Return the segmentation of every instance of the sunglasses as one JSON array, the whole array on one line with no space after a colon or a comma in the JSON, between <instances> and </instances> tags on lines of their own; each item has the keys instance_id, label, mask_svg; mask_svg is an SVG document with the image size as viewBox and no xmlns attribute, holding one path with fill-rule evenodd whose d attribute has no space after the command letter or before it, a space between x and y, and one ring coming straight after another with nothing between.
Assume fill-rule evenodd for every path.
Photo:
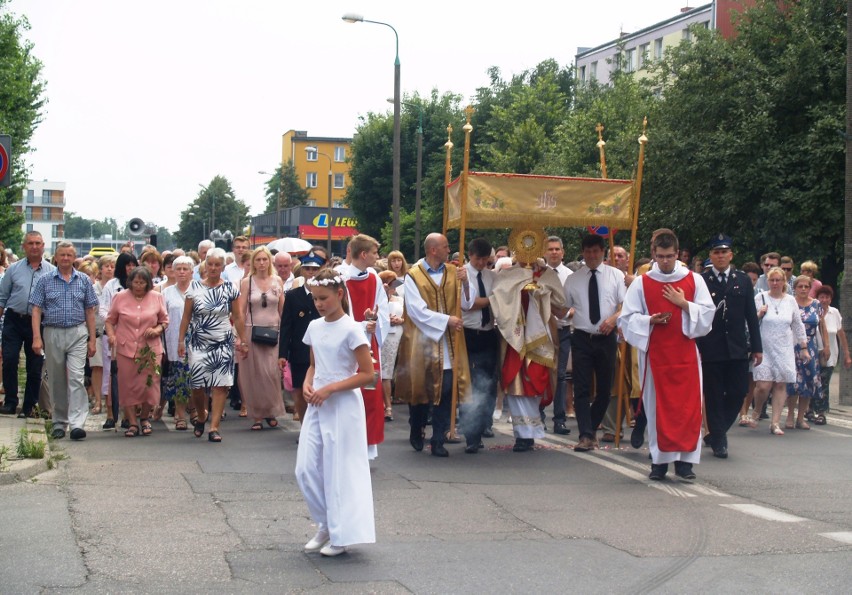
<instances>
[{"instance_id":1,"label":"sunglasses","mask_svg":"<svg viewBox=\"0 0 852 595\"><path fill-rule=\"evenodd\" d=\"M261 294L261 306L264 308L268 307L267 306L267 295L265 292Z\"/></svg>"}]
</instances>

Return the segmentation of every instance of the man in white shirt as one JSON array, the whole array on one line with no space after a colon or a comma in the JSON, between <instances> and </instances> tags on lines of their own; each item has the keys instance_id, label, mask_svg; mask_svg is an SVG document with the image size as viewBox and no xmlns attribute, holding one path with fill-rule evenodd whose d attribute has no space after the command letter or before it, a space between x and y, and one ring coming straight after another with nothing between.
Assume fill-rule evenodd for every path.
<instances>
[{"instance_id":1,"label":"man in white shirt","mask_svg":"<svg viewBox=\"0 0 852 595\"><path fill-rule=\"evenodd\" d=\"M597 447L596 432L606 412L609 403L616 359L617 335L614 331L626 290L623 274L617 269L603 263L606 245L602 236L588 235L581 242L584 264L565 281L567 305L574 309L574 330L571 341L573 356L574 403L580 437L574 451L587 452ZM592 377L595 377L596 393L594 404L590 405Z\"/></svg>"},{"instance_id":2,"label":"man in white shirt","mask_svg":"<svg viewBox=\"0 0 852 595\"><path fill-rule=\"evenodd\" d=\"M497 365L499 357L500 338L494 326L494 318L490 308L489 298L494 282L494 272L487 267L493 248L485 238L477 238L468 243L468 255L469 261L465 266L472 291L475 295L471 309L462 312L465 340L471 377L471 400L463 405L460 428L466 439L465 453L474 454L482 447L481 437L493 437L492 425L497 393Z\"/></svg>"},{"instance_id":3,"label":"man in white shirt","mask_svg":"<svg viewBox=\"0 0 852 595\"><path fill-rule=\"evenodd\" d=\"M557 383L553 401L553 431L557 434L566 435L571 432L566 426L566 409L573 411L573 387L569 405L568 398L568 387L571 382L567 368L570 354L571 338L570 320L574 311L570 309L564 317L557 319L559 346L557 369ZM563 264L564 250L562 239L557 236L549 236L546 243L545 254L546 264L558 274L560 284L564 286L572 271Z\"/></svg>"},{"instance_id":4,"label":"man in white shirt","mask_svg":"<svg viewBox=\"0 0 852 595\"><path fill-rule=\"evenodd\" d=\"M200 263L204 262L206 258L207 252L214 247L215 247L215 243L208 239L206 239L201 241L198 245L199 264L195 265L193 269L193 280L201 280L199 269L200 269Z\"/></svg>"},{"instance_id":5,"label":"man in white shirt","mask_svg":"<svg viewBox=\"0 0 852 595\"><path fill-rule=\"evenodd\" d=\"M234 256L234 261L225 267L223 271L222 276L225 280L229 281L238 287L245 273L242 263L242 257L249 249L249 241L247 237L243 236L238 236L233 240L232 249Z\"/></svg>"},{"instance_id":6,"label":"man in white shirt","mask_svg":"<svg viewBox=\"0 0 852 595\"><path fill-rule=\"evenodd\" d=\"M292 287L294 280L294 276L292 272L292 256L286 252L277 252L273 258L273 264L279 277L281 278L284 284L284 292L289 291Z\"/></svg>"}]
</instances>

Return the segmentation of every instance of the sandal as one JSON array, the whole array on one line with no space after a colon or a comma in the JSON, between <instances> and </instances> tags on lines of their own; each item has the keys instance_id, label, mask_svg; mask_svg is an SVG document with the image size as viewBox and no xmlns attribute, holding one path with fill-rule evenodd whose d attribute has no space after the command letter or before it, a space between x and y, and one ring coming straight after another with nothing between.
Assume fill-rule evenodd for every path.
<instances>
[{"instance_id":1,"label":"sandal","mask_svg":"<svg viewBox=\"0 0 852 595\"><path fill-rule=\"evenodd\" d=\"M279 424L277 419L273 417L269 418L265 418L266 423L272 428L277 427Z\"/></svg>"},{"instance_id":2,"label":"sandal","mask_svg":"<svg viewBox=\"0 0 852 595\"><path fill-rule=\"evenodd\" d=\"M101 413L102 409L102 407L100 406L96 406L92 408L91 413L92 415L96 415Z\"/></svg>"},{"instance_id":3,"label":"sandal","mask_svg":"<svg viewBox=\"0 0 852 595\"><path fill-rule=\"evenodd\" d=\"M144 436L149 436L153 433L152 427L150 421L145 421L141 422L141 434Z\"/></svg>"},{"instance_id":4,"label":"sandal","mask_svg":"<svg viewBox=\"0 0 852 595\"><path fill-rule=\"evenodd\" d=\"M771 424L770 427L770 433L774 435L784 435L784 431L780 429L780 424Z\"/></svg>"},{"instance_id":5,"label":"sandal","mask_svg":"<svg viewBox=\"0 0 852 595\"><path fill-rule=\"evenodd\" d=\"M126 431L124 432L125 437L130 438L139 436L139 428L138 426L134 424L135 425L130 425Z\"/></svg>"},{"instance_id":6,"label":"sandal","mask_svg":"<svg viewBox=\"0 0 852 595\"><path fill-rule=\"evenodd\" d=\"M827 421L825 415L821 414L818 414L813 421L816 425L826 425Z\"/></svg>"},{"instance_id":7,"label":"sandal","mask_svg":"<svg viewBox=\"0 0 852 595\"><path fill-rule=\"evenodd\" d=\"M239 413L239 417L243 418L247 417L247 410L245 409L241 409Z\"/></svg>"},{"instance_id":8,"label":"sandal","mask_svg":"<svg viewBox=\"0 0 852 595\"><path fill-rule=\"evenodd\" d=\"M196 421L193 423L194 429L194 437L199 438L204 434L206 419L203 421L199 421L196 417Z\"/></svg>"},{"instance_id":9,"label":"sandal","mask_svg":"<svg viewBox=\"0 0 852 595\"><path fill-rule=\"evenodd\" d=\"M796 422L795 428L797 429L804 430L809 430L811 429L809 424L803 420L801 420Z\"/></svg>"},{"instance_id":10,"label":"sandal","mask_svg":"<svg viewBox=\"0 0 852 595\"><path fill-rule=\"evenodd\" d=\"M183 419L178 419L176 420L175 421L175 430L184 431L188 430L187 422Z\"/></svg>"},{"instance_id":11,"label":"sandal","mask_svg":"<svg viewBox=\"0 0 852 595\"><path fill-rule=\"evenodd\" d=\"M255 422L250 428L250 430L255 431L259 431L263 430L263 426L262 422Z\"/></svg>"},{"instance_id":12,"label":"sandal","mask_svg":"<svg viewBox=\"0 0 852 595\"><path fill-rule=\"evenodd\" d=\"M794 427L795 427L793 423L788 423L790 422L786 423L785 424L785 429L794 429Z\"/></svg>"},{"instance_id":13,"label":"sandal","mask_svg":"<svg viewBox=\"0 0 852 595\"><path fill-rule=\"evenodd\" d=\"M220 443L222 440L222 438L218 431L214 430L213 430L208 433L208 441L211 442Z\"/></svg>"},{"instance_id":14,"label":"sandal","mask_svg":"<svg viewBox=\"0 0 852 595\"><path fill-rule=\"evenodd\" d=\"M387 407L385 410L385 421L393 421L393 411L392 407Z\"/></svg>"},{"instance_id":15,"label":"sandal","mask_svg":"<svg viewBox=\"0 0 852 595\"><path fill-rule=\"evenodd\" d=\"M743 415L740 417L739 426L742 427L750 427L751 417L747 415Z\"/></svg>"}]
</instances>

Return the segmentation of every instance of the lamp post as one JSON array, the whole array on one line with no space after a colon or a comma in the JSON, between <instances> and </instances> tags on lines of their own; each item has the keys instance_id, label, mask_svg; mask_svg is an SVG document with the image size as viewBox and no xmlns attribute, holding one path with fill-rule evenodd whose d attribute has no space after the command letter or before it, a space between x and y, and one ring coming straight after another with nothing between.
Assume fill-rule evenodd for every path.
<instances>
[{"instance_id":1,"label":"lamp post","mask_svg":"<svg viewBox=\"0 0 852 595\"><path fill-rule=\"evenodd\" d=\"M90 223L90 253L93 248L93 243L94 239L93 232L94 223Z\"/></svg>"},{"instance_id":2,"label":"lamp post","mask_svg":"<svg viewBox=\"0 0 852 595\"><path fill-rule=\"evenodd\" d=\"M332 254L332 174L332 158L328 155L318 151L318 147L314 146L307 146L305 150L307 154L313 152L326 158L329 162L327 199L327 228L328 232L327 241L327 245L328 257L331 258Z\"/></svg>"},{"instance_id":3,"label":"lamp post","mask_svg":"<svg viewBox=\"0 0 852 595\"><path fill-rule=\"evenodd\" d=\"M418 138L417 168L416 179L416 198L415 211L416 215L414 247L414 260L419 261L421 229L421 203L422 181L422 155L423 133L423 111L421 103L415 104L407 102L401 102L406 106L418 109L418 126L417 130ZM388 103L393 103L393 99L388 98Z\"/></svg>"},{"instance_id":4,"label":"lamp post","mask_svg":"<svg viewBox=\"0 0 852 595\"><path fill-rule=\"evenodd\" d=\"M210 193L211 203L211 230L215 228L215 195L212 193ZM202 184L197 184L202 188L204 192L208 192L208 188ZM206 237L206 232L205 235Z\"/></svg>"},{"instance_id":5,"label":"lamp post","mask_svg":"<svg viewBox=\"0 0 852 595\"><path fill-rule=\"evenodd\" d=\"M394 32L396 45L396 55L394 65L394 96L393 100L394 108L393 153L393 168L392 183L393 203L392 212L393 250L399 250L400 238L400 226L399 222L400 200L400 84L399 38L396 29L389 23L365 19L362 15L348 13L341 18L348 23L362 22L382 25L388 27Z\"/></svg>"},{"instance_id":6,"label":"lamp post","mask_svg":"<svg viewBox=\"0 0 852 595\"><path fill-rule=\"evenodd\" d=\"M276 206L276 239L281 238L280 216L281 206L282 187L283 169L283 164L279 169L278 174L279 178L278 183L278 190ZM258 174L267 175L275 175L265 171L258 171Z\"/></svg>"}]
</instances>

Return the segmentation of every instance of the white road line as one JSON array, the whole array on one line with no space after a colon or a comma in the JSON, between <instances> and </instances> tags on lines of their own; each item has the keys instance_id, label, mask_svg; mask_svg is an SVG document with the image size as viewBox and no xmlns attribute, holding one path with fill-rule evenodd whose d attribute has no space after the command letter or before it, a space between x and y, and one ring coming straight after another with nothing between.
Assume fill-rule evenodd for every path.
<instances>
[{"instance_id":1,"label":"white road line","mask_svg":"<svg viewBox=\"0 0 852 595\"><path fill-rule=\"evenodd\" d=\"M838 426L843 428L852 429L852 421L842 418L834 416L828 415L826 418L830 425Z\"/></svg>"},{"instance_id":2,"label":"white road line","mask_svg":"<svg viewBox=\"0 0 852 595\"><path fill-rule=\"evenodd\" d=\"M826 533L821 533L818 535L843 543L852 545L852 532L830 532Z\"/></svg>"},{"instance_id":3,"label":"white road line","mask_svg":"<svg viewBox=\"0 0 852 595\"><path fill-rule=\"evenodd\" d=\"M807 519L786 513L770 508L754 504L721 504L721 506L728 508L766 520L780 522L791 523L807 521Z\"/></svg>"},{"instance_id":4,"label":"white road line","mask_svg":"<svg viewBox=\"0 0 852 595\"><path fill-rule=\"evenodd\" d=\"M828 430L821 429L817 431L821 434L824 434L829 435L834 437L847 438L852 438L852 435L848 434L844 434L839 432L835 432L830 430Z\"/></svg>"}]
</instances>

